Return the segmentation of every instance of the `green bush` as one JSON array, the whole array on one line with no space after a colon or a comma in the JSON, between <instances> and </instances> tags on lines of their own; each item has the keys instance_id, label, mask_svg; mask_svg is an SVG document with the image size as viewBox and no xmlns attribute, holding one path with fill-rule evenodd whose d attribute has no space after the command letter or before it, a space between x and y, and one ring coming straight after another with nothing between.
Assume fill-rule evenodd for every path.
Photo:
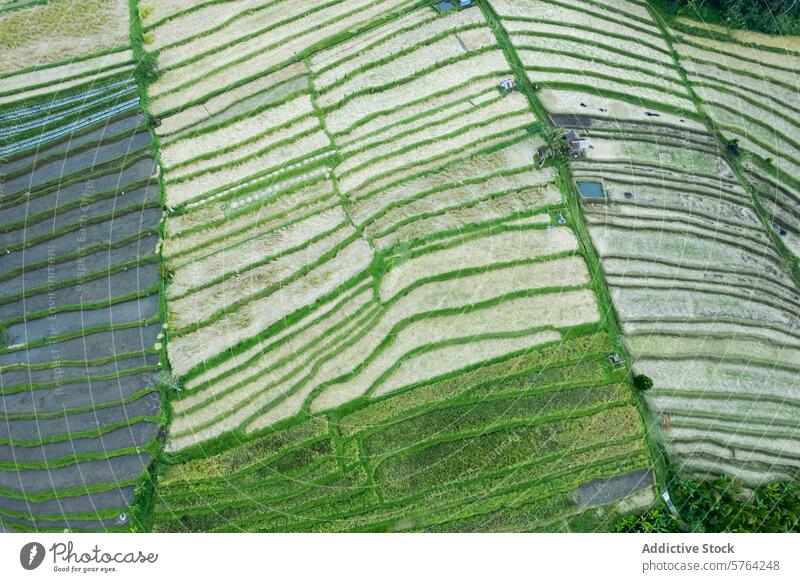
<instances>
[{"instance_id":1,"label":"green bush","mask_svg":"<svg viewBox=\"0 0 800 582\"><path fill-rule=\"evenodd\" d=\"M681 15L707 22L724 25L731 28L751 30L771 34L784 34L793 35L800 34L800 4L793 0L655 0L655 4L670 15Z\"/></svg>"},{"instance_id":2,"label":"green bush","mask_svg":"<svg viewBox=\"0 0 800 582\"><path fill-rule=\"evenodd\" d=\"M646 391L651 389L653 385L653 380L649 377L643 374L639 374L634 377L633 382L636 389L640 391Z\"/></svg>"},{"instance_id":3,"label":"green bush","mask_svg":"<svg viewBox=\"0 0 800 582\"><path fill-rule=\"evenodd\" d=\"M724 533L760 532L765 533L800 532L800 484L792 482L775 483L759 487L752 491L745 491L741 483L726 477L710 480L675 480L671 489L672 497L682 521L678 521L663 507L654 508L640 515L625 517L616 524L615 532L628 532L655 533L686 531Z\"/></svg>"}]
</instances>

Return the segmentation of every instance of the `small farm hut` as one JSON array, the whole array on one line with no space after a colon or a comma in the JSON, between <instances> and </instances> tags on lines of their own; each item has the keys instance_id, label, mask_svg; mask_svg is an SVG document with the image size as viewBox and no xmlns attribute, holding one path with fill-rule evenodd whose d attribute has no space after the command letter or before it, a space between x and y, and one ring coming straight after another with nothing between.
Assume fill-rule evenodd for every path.
<instances>
[{"instance_id":1,"label":"small farm hut","mask_svg":"<svg viewBox=\"0 0 800 582\"><path fill-rule=\"evenodd\" d=\"M569 145L569 153L574 156L579 155L583 151L589 148L589 144L587 139L581 136L573 130L569 130L564 136Z\"/></svg>"},{"instance_id":2,"label":"small farm hut","mask_svg":"<svg viewBox=\"0 0 800 582\"><path fill-rule=\"evenodd\" d=\"M499 84L500 89L503 93L507 93L512 91L516 88L516 84L514 79L509 78L502 80Z\"/></svg>"}]
</instances>

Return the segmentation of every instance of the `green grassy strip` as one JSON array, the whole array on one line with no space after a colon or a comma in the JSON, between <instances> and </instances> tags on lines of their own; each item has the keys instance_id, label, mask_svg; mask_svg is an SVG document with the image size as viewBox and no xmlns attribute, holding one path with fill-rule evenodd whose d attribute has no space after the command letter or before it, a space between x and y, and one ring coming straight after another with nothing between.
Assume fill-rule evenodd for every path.
<instances>
[{"instance_id":1,"label":"green grassy strip","mask_svg":"<svg viewBox=\"0 0 800 582\"><path fill-rule=\"evenodd\" d=\"M115 483L101 484L85 484L78 486L40 492L36 493L30 492L25 492L0 486L0 495L11 498L34 502L37 501L44 501L66 497L105 492L111 490L115 490L133 485L137 482L134 478L130 480L121 480Z\"/></svg>"},{"instance_id":2,"label":"green grassy strip","mask_svg":"<svg viewBox=\"0 0 800 582\"><path fill-rule=\"evenodd\" d=\"M118 517L120 512L118 508L108 508L104 509L96 509L94 512L46 514L36 514L5 509L0 509L0 524L4 517L15 530L19 529L17 520L29 520L34 523L41 521L69 521L73 522L78 521L111 520ZM42 532L44 530L37 525L34 530L32 525L30 531ZM60 530L63 534L64 527Z\"/></svg>"},{"instance_id":3,"label":"green grassy strip","mask_svg":"<svg viewBox=\"0 0 800 582\"><path fill-rule=\"evenodd\" d=\"M59 410L51 412L38 411L27 413L6 413L0 414L0 421L31 420L41 420L66 417L73 414L77 414L85 412L93 412L104 409L117 407L137 400L157 391L157 387L146 387L123 398L107 402L71 407L66 406Z\"/></svg>"},{"instance_id":4,"label":"green grassy strip","mask_svg":"<svg viewBox=\"0 0 800 582\"><path fill-rule=\"evenodd\" d=\"M173 391L163 384L158 386L161 407L155 421L162 428L151 450L151 462L134 484L134 498L130 508L132 516L131 523L128 529L132 531L147 531L152 528L153 514L153 499L156 483L157 470L162 461L164 436L167 432L171 421L171 408L170 403ZM166 208L163 168L160 157L160 144L157 135L152 131L154 119L149 115L150 103L147 88L151 57L143 50L143 34L139 17L138 0L129 0L129 13L131 45L137 62L136 77L139 89L140 105L151 131L151 155L160 168L158 179L160 200L162 208ZM166 288L164 259L161 244L158 249L159 271L162 275L158 310L160 322L167 322ZM161 340L160 359L162 378L171 378L171 370L166 348L167 336ZM160 240L166 239L165 222L162 217L158 230Z\"/></svg>"},{"instance_id":5,"label":"green grassy strip","mask_svg":"<svg viewBox=\"0 0 800 582\"><path fill-rule=\"evenodd\" d=\"M46 220L52 220L55 216L108 199L116 197L119 186L112 190L108 190L88 196L82 196L78 199L67 202L58 201L57 205L47 210L34 214L32 213L19 220L14 222L10 222L0 225L0 234L4 234L17 230L24 229L29 226L40 223ZM123 186L126 191L130 192L147 187L150 181L149 179L144 179L127 184ZM146 203L142 208L147 208L150 203Z\"/></svg>"},{"instance_id":6,"label":"green grassy strip","mask_svg":"<svg viewBox=\"0 0 800 582\"><path fill-rule=\"evenodd\" d=\"M19 385L14 387L5 387L0 390L0 394L7 395L23 392L28 392L40 389L54 388L63 385L77 384L86 381L92 382L97 381L111 380L125 377L131 375L135 375L154 370L153 366L142 365L138 367L122 370L107 374L93 374L65 380L55 380L52 382L28 383Z\"/></svg>"},{"instance_id":7,"label":"green grassy strip","mask_svg":"<svg viewBox=\"0 0 800 582\"><path fill-rule=\"evenodd\" d=\"M110 306L140 298L144 298L160 291L160 285L144 289L138 290L122 295L118 295L109 299L73 304L61 304L57 306L49 306L42 310L20 313L20 315L4 320L0 320L0 327L7 327L12 324L44 317L53 314L82 310L97 309ZM26 297L30 297L29 293Z\"/></svg>"},{"instance_id":8,"label":"green grassy strip","mask_svg":"<svg viewBox=\"0 0 800 582\"><path fill-rule=\"evenodd\" d=\"M80 231L87 227L116 219L121 219L125 216L140 213L144 210L160 207L158 201L150 201L139 205L121 209L122 210L112 210L107 213L93 215L90 217L79 218L78 222L67 224L41 235L23 238L23 240L19 242L7 245L5 248L10 251L17 251L39 245L51 239L71 232Z\"/></svg>"},{"instance_id":9,"label":"green grassy strip","mask_svg":"<svg viewBox=\"0 0 800 582\"><path fill-rule=\"evenodd\" d=\"M130 455L136 454L149 448L154 445L156 439L150 439L152 440L141 447L130 447L126 448L93 452L75 453L69 454L58 458L35 462L5 461L0 461L0 470L11 471L19 471L29 469L54 469L71 465L84 461L103 460L119 456ZM0 513L8 512L11 510L0 509ZM118 509L114 516L118 515Z\"/></svg>"}]
</instances>

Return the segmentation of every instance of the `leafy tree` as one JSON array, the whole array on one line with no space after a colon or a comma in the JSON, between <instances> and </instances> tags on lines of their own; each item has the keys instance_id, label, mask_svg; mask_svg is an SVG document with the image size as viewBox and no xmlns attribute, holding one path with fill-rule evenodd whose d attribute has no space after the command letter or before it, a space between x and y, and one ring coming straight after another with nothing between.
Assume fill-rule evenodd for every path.
<instances>
[{"instance_id":1,"label":"leafy tree","mask_svg":"<svg viewBox=\"0 0 800 582\"><path fill-rule=\"evenodd\" d=\"M774 483L756 488L752 491L745 491L741 483L725 476L714 479L698 480L675 479L672 484L671 495L682 521L678 521L663 507L656 507L640 515L626 516L615 525L615 532L640 532L657 533L683 531L706 532L800 532L800 484L792 482Z\"/></svg>"},{"instance_id":2,"label":"leafy tree","mask_svg":"<svg viewBox=\"0 0 800 582\"><path fill-rule=\"evenodd\" d=\"M681 15L721 24L733 28L747 29L772 34L800 34L800 3L796 0L654 0L658 5L668 13L674 15Z\"/></svg>"},{"instance_id":3,"label":"leafy tree","mask_svg":"<svg viewBox=\"0 0 800 582\"><path fill-rule=\"evenodd\" d=\"M149 52L143 52L137 64L137 74L149 81L153 81L158 77L159 73L158 67L155 55Z\"/></svg>"},{"instance_id":4,"label":"leafy tree","mask_svg":"<svg viewBox=\"0 0 800 582\"><path fill-rule=\"evenodd\" d=\"M547 127L542 132L542 136L551 155L564 159L568 158L569 152L569 145L564 138L564 130L556 127Z\"/></svg>"},{"instance_id":5,"label":"leafy tree","mask_svg":"<svg viewBox=\"0 0 800 582\"><path fill-rule=\"evenodd\" d=\"M649 377L643 374L639 374L633 378L633 382L636 389L640 391L646 391L652 388L653 384L653 380Z\"/></svg>"},{"instance_id":6,"label":"leafy tree","mask_svg":"<svg viewBox=\"0 0 800 582\"><path fill-rule=\"evenodd\" d=\"M614 531L618 533L675 533L681 531L679 522L663 507L657 507L639 515L628 515L621 519L615 526Z\"/></svg>"}]
</instances>

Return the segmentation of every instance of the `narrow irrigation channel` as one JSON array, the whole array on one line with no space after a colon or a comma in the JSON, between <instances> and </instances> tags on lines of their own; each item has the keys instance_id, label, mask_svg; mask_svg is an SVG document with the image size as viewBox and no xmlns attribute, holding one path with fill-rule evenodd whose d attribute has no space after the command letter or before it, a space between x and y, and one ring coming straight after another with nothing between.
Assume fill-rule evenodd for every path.
<instances>
[{"instance_id":1,"label":"narrow irrigation channel","mask_svg":"<svg viewBox=\"0 0 800 582\"><path fill-rule=\"evenodd\" d=\"M617 349L624 360L630 367L631 358L622 339L622 332L599 258L593 246L580 204L580 197L568 162L560 159L555 159L549 162L554 164L558 173L558 184L568 204L570 221L581 245L582 254L589 267L593 289L597 297L605 323ZM499 17L487 0L478 0L478 5L489 23L512 69L517 86L527 99L532 110L545 128L556 129L546 109L536 96L536 90ZM632 379L629 374L627 385L645 426L647 444L650 451L653 471L659 490L664 489L667 476L667 462L662 448L651 435L651 428L657 424L657 419L653 417L643 397L633 386Z\"/></svg>"}]
</instances>

